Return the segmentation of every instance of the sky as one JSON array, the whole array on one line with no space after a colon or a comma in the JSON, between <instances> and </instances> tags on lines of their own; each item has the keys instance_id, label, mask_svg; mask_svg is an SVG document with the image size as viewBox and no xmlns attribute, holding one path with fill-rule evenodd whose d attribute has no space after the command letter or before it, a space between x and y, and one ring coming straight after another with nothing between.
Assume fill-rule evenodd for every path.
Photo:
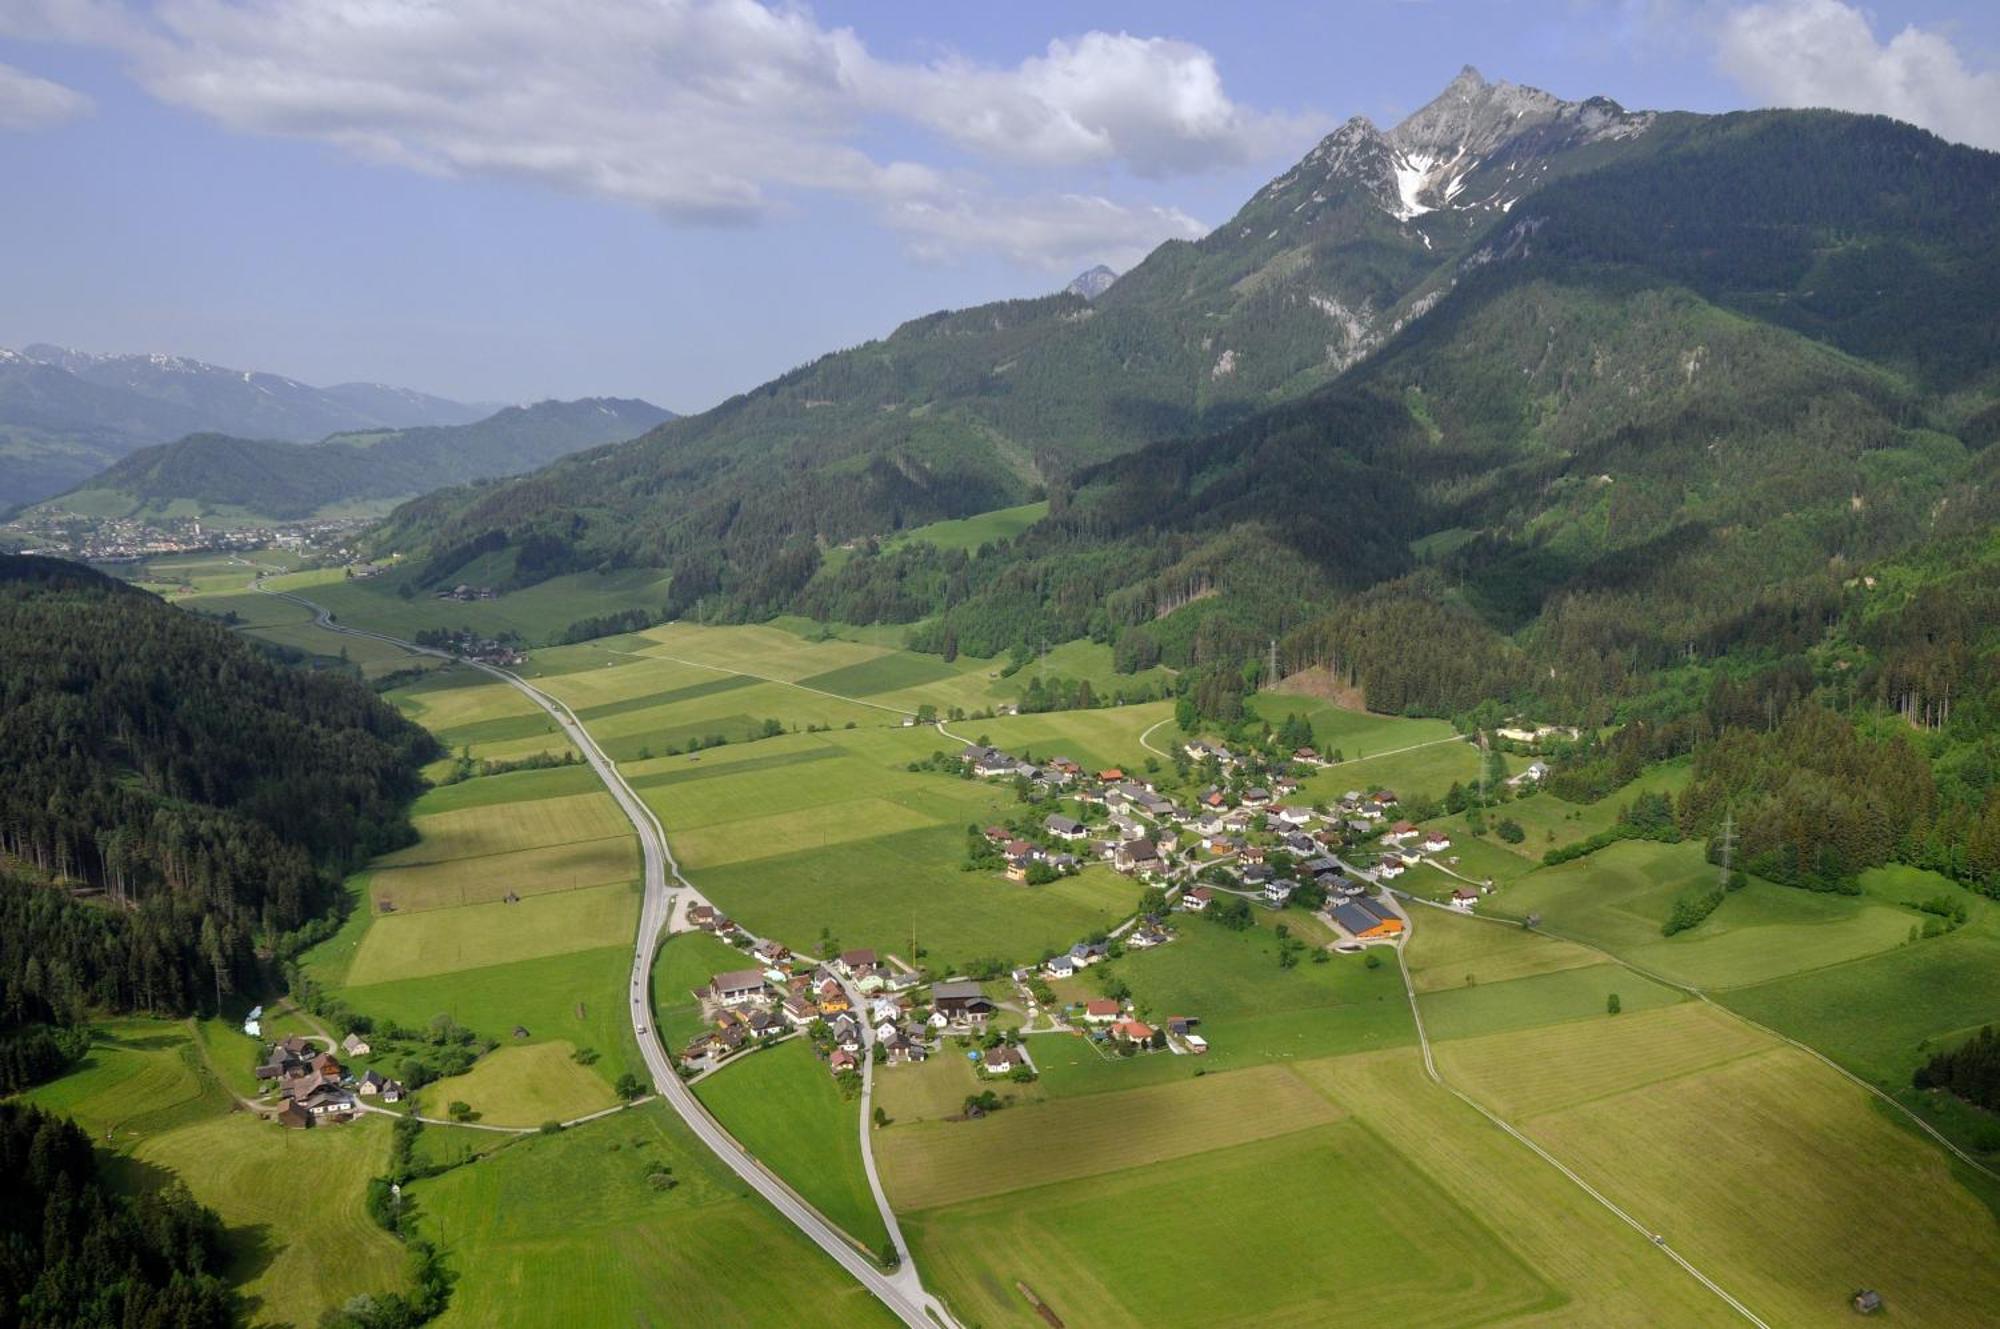
<instances>
[{"instance_id":1,"label":"sky","mask_svg":"<svg viewBox=\"0 0 2000 1329\"><path fill-rule=\"evenodd\" d=\"M2000 5L1988 0L1473 0L1018 0L981 4L886 0L0 0L0 347L45 341L97 351L166 351L324 384L369 379L481 402L618 394L690 412L929 311L1051 291L1099 261L1124 271L1163 239L1200 236L1352 114L1391 124L1434 96L1463 66L1572 98L1605 94L1632 108L1707 110L1814 105L1895 115L1958 141L2000 151Z\"/></svg>"}]
</instances>

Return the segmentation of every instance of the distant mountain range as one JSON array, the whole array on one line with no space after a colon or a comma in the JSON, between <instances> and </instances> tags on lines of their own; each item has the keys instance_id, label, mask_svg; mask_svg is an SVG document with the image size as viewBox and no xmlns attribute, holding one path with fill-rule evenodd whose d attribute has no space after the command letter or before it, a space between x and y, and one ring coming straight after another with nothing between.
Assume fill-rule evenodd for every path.
<instances>
[{"instance_id":1,"label":"distant mountain range","mask_svg":"<svg viewBox=\"0 0 2000 1329\"><path fill-rule=\"evenodd\" d=\"M138 448L205 431L306 443L340 431L468 424L493 414L498 404L457 402L403 388L354 382L321 389L280 375L231 369L172 355L101 355L36 343L17 351L0 349L0 510L62 491Z\"/></svg>"},{"instance_id":2,"label":"distant mountain range","mask_svg":"<svg viewBox=\"0 0 2000 1329\"><path fill-rule=\"evenodd\" d=\"M506 408L474 423L338 433L314 444L248 439L208 431L133 452L85 482L30 509L34 512L68 511L95 517L198 516L224 522L285 523L329 512L385 511L394 501L450 485L523 473L582 449L633 438L673 417L671 412L637 399L590 398Z\"/></svg>"}]
</instances>

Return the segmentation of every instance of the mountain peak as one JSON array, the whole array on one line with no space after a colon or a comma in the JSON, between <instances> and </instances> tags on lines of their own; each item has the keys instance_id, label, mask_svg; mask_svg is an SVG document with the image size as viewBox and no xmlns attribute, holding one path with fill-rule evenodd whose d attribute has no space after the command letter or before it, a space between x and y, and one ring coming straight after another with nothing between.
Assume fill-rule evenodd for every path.
<instances>
[{"instance_id":1,"label":"mountain peak","mask_svg":"<svg viewBox=\"0 0 2000 1329\"><path fill-rule=\"evenodd\" d=\"M1094 300L1112 285L1121 275L1104 264L1098 264L1074 278L1063 290L1067 293L1076 294L1087 300Z\"/></svg>"}]
</instances>

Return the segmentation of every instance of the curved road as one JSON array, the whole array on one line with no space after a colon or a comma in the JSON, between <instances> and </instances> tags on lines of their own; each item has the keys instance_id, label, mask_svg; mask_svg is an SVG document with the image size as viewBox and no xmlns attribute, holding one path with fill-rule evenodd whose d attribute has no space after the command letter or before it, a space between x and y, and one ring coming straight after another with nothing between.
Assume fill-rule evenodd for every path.
<instances>
[{"instance_id":1,"label":"curved road","mask_svg":"<svg viewBox=\"0 0 2000 1329\"><path fill-rule=\"evenodd\" d=\"M882 1270L725 1131L680 1078L651 1024L649 975L660 941L669 932L678 890L681 904L703 902L674 859L659 821L566 705L508 671L388 635L340 625L325 607L294 593L268 590L259 576L253 584L260 592L287 599L314 611L317 624L332 631L383 641L414 653L465 663L511 685L554 717L577 745L633 825L641 843L644 871L644 898L629 992L629 1008L634 1034L658 1092L721 1160L913 1329L935 1329L956 1324L940 1301L924 1290L916 1268L906 1255L895 1271Z\"/></svg>"}]
</instances>

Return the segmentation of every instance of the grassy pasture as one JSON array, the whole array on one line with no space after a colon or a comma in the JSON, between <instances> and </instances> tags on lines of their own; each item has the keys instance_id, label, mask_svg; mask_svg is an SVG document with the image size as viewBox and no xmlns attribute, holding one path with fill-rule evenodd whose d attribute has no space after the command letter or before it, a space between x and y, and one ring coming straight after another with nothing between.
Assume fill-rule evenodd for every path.
<instances>
[{"instance_id":1,"label":"grassy pasture","mask_svg":"<svg viewBox=\"0 0 2000 1329\"><path fill-rule=\"evenodd\" d=\"M1774 1324L1849 1324L1848 1296L1861 1285L1880 1290L1893 1315L1912 1323L1977 1324L2000 1303L2000 1227L1991 1211L1955 1182L1941 1151L1897 1127L1831 1070L1796 1050L1773 1044L1772 1049L1532 1117L1517 1124L1647 1223ZM1635 1021L1625 1033L1650 1049L1653 1031ZM1525 1054L1512 1063L1536 1074Z\"/></svg>"},{"instance_id":2,"label":"grassy pasture","mask_svg":"<svg viewBox=\"0 0 2000 1329\"><path fill-rule=\"evenodd\" d=\"M1774 1043L1764 1034L1701 1002L1685 1002L1662 1008L1591 1021L1548 1025L1500 1037L1457 1040L1442 1044L1435 1053L1441 1070L1452 1083L1506 1118L1519 1120L1691 1074L1740 1058L1768 1053Z\"/></svg>"},{"instance_id":3,"label":"grassy pasture","mask_svg":"<svg viewBox=\"0 0 2000 1329\"><path fill-rule=\"evenodd\" d=\"M575 795L602 792L603 784L591 767L580 764L542 769L529 769L473 778L435 787L425 792L412 807L413 816L422 817L499 804L520 804L543 798L566 798Z\"/></svg>"},{"instance_id":4,"label":"grassy pasture","mask_svg":"<svg viewBox=\"0 0 2000 1329\"><path fill-rule=\"evenodd\" d=\"M371 874L370 899L393 901L399 914L501 902L510 892L520 897L593 888L634 880L640 871L636 842L628 835L407 867L378 869Z\"/></svg>"},{"instance_id":5,"label":"grassy pasture","mask_svg":"<svg viewBox=\"0 0 2000 1329\"><path fill-rule=\"evenodd\" d=\"M444 1241L459 1279L440 1329L456 1326L698 1325L748 1328L783 1323L887 1326L895 1322L866 1292L722 1168L663 1105L653 1104L554 1136L531 1136L479 1162L413 1187L427 1233ZM678 1183L662 1190L647 1181L655 1173Z\"/></svg>"},{"instance_id":6,"label":"grassy pasture","mask_svg":"<svg viewBox=\"0 0 2000 1329\"><path fill-rule=\"evenodd\" d=\"M650 644L640 649L648 656L701 664L763 678L792 682L896 653L893 648L841 640L808 641L795 633L771 626L708 627L676 621L638 634Z\"/></svg>"},{"instance_id":7,"label":"grassy pasture","mask_svg":"<svg viewBox=\"0 0 2000 1329\"><path fill-rule=\"evenodd\" d=\"M637 924L639 892L635 884L616 884L522 898L518 904L493 903L381 916L372 920L346 974L346 983L355 986L447 973L629 943Z\"/></svg>"},{"instance_id":8,"label":"grassy pasture","mask_svg":"<svg viewBox=\"0 0 2000 1329\"><path fill-rule=\"evenodd\" d=\"M1067 1324L1171 1326L1369 1323L1427 1326L1488 1323L1556 1307L1562 1295L1373 1130L1352 1119L1268 1139L1097 1176L1086 1186L1063 1182L908 1215L902 1222L928 1278L940 1286L962 1318L988 1326L1042 1324L1013 1285L1024 1280ZM1283 1271L1282 1276L1217 1276L1223 1271Z\"/></svg>"},{"instance_id":9,"label":"grassy pasture","mask_svg":"<svg viewBox=\"0 0 2000 1329\"><path fill-rule=\"evenodd\" d=\"M1498 1239L1563 1292L1562 1305L1521 1317L1499 1315L1479 1322L1597 1329L1608 1325L1741 1326L1741 1319L1613 1215L1581 1197L1573 1184L1426 1077L1414 1049L1302 1062L1295 1068L1395 1147L1408 1163L1500 1234ZM1401 1315L1389 1312L1381 1321L1403 1323Z\"/></svg>"},{"instance_id":10,"label":"grassy pasture","mask_svg":"<svg viewBox=\"0 0 2000 1329\"><path fill-rule=\"evenodd\" d=\"M863 1171L859 1133L861 1121L858 1102L843 1099L831 1075L803 1039L797 1039L737 1059L696 1087L698 1097L730 1132L826 1217L872 1252L881 1250L888 1237Z\"/></svg>"},{"instance_id":11,"label":"grassy pasture","mask_svg":"<svg viewBox=\"0 0 2000 1329\"><path fill-rule=\"evenodd\" d=\"M948 1044L941 1053L921 1063L878 1067L874 1079L873 1099L892 1119L892 1127L939 1120L961 1114L965 1097L988 1088L1013 1102L1038 1102L1045 1098L1038 1084L1016 1085L1009 1082L996 1083L981 1076L959 1050ZM1053 1040L1038 1037L1029 1041L1030 1054L1039 1058ZM878 1151L886 1137L877 1135Z\"/></svg>"},{"instance_id":12,"label":"grassy pasture","mask_svg":"<svg viewBox=\"0 0 2000 1329\"><path fill-rule=\"evenodd\" d=\"M452 663L395 689L390 698L411 718L439 735L507 717L546 715L533 702L515 688L469 666Z\"/></svg>"},{"instance_id":13,"label":"grassy pasture","mask_svg":"<svg viewBox=\"0 0 2000 1329\"><path fill-rule=\"evenodd\" d=\"M1470 742L1430 741L1409 751L1386 749L1358 759L1348 752L1345 762L1321 769L1301 782L1300 802L1313 803L1337 801L1346 791L1386 787L1406 796L1442 797L1454 782L1471 784L1479 778L1479 752Z\"/></svg>"},{"instance_id":14,"label":"grassy pasture","mask_svg":"<svg viewBox=\"0 0 2000 1329\"><path fill-rule=\"evenodd\" d=\"M1687 783L1693 766L1685 759L1651 767L1632 782L1593 804L1579 805L1546 793L1534 793L1503 806L1489 815L1489 822L1509 816L1522 826L1527 835L1513 851L1537 861L1549 849L1563 847L1611 828L1619 811L1641 793L1661 792L1676 796ZM1525 768L1526 760L1509 756L1510 767Z\"/></svg>"},{"instance_id":15,"label":"grassy pasture","mask_svg":"<svg viewBox=\"0 0 2000 1329\"><path fill-rule=\"evenodd\" d=\"M84 1059L61 1078L26 1090L19 1098L74 1119L99 1144L122 1149L145 1136L184 1119L227 1109L227 1104L206 1074L186 1023L134 1017L106 1021L92 1026L92 1044Z\"/></svg>"},{"instance_id":16,"label":"grassy pasture","mask_svg":"<svg viewBox=\"0 0 2000 1329\"><path fill-rule=\"evenodd\" d=\"M1447 720L1393 716L1344 708L1317 697L1268 691L1257 693L1247 699L1248 710L1277 727L1288 714L1297 714L1312 723L1315 747L1327 755L1338 749L1348 762L1386 752L1453 736L1455 730Z\"/></svg>"},{"instance_id":17,"label":"grassy pasture","mask_svg":"<svg viewBox=\"0 0 2000 1329\"><path fill-rule=\"evenodd\" d=\"M1143 733L1163 720L1172 720L1172 703L1161 702L1096 710L1055 712L1001 717L951 726L959 733L987 735L993 744L1017 755L1032 753L1038 760L1064 754L1094 770L1114 766L1143 770L1145 759L1153 755L1138 741ZM1177 731L1170 723L1151 739L1155 746L1170 752L1174 749L1164 738Z\"/></svg>"},{"instance_id":18,"label":"grassy pasture","mask_svg":"<svg viewBox=\"0 0 2000 1329\"><path fill-rule=\"evenodd\" d=\"M1491 985L1518 978L1600 964L1602 957L1586 948L1541 935L1436 910L1422 910L1417 917L1404 955L1417 990L1422 993L1478 984Z\"/></svg>"},{"instance_id":19,"label":"grassy pasture","mask_svg":"<svg viewBox=\"0 0 2000 1329\"><path fill-rule=\"evenodd\" d=\"M590 1072L609 1086L623 1072L642 1070L625 1007L626 975L631 953L629 939L616 945L428 976L399 978L345 989L339 994L356 1009L415 1029L445 1013L466 1027L503 1041L509 1051L521 1047L509 1037L516 1025L529 1029L528 1047L545 1043L592 1048L601 1056ZM446 1102L427 1089L433 1102Z\"/></svg>"},{"instance_id":20,"label":"grassy pasture","mask_svg":"<svg viewBox=\"0 0 2000 1329\"><path fill-rule=\"evenodd\" d=\"M959 872L964 842L963 826L941 825L853 843L832 856L817 849L708 868L695 875L705 894L754 931L810 948L826 927L846 946L869 946L898 953L907 950L913 925L932 965L945 969L975 958L992 956L1026 962L1130 915L1140 893L1138 885L1101 868L1042 887L1017 886L996 875Z\"/></svg>"},{"instance_id":21,"label":"grassy pasture","mask_svg":"<svg viewBox=\"0 0 2000 1329\"><path fill-rule=\"evenodd\" d=\"M1936 1050L1954 1044L2000 1014L2000 907L1931 873L1893 866L1863 875L1869 898L1884 901L1930 898L1941 893L1966 902L1971 915L1966 925L1953 932L1838 965L1832 965L1721 993L1718 1000L1758 1021L1817 1048L1854 1073L1891 1092L1962 1143L1992 1153L2000 1150L2000 1122L1990 1115L1942 1095L1918 1094L1910 1085L1911 1072Z\"/></svg>"},{"instance_id":22,"label":"grassy pasture","mask_svg":"<svg viewBox=\"0 0 2000 1329\"><path fill-rule=\"evenodd\" d=\"M1047 500L995 510L964 518L939 521L900 532L882 543L887 550L911 543L927 543L942 549L960 549L974 553L981 545L1017 535L1045 517L1048 509Z\"/></svg>"},{"instance_id":23,"label":"grassy pasture","mask_svg":"<svg viewBox=\"0 0 2000 1329\"><path fill-rule=\"evenodd\" d=\"M241 1113L221 1115L146 1140L136 1152L142 1162L170 1169L186 1183L197 1200L215 1209L227 1225L232 1261L227 1271L251 1300L253 1322L315 1323L321 1313L361 1293L402 1289L404 1247L367 1217L364 1206L367 1179L385 1169L391 1132L387 1120L371 1118L300 1132ZM310 1197L311 1221L300 1221L301 1197Z\"/></svg>"},{"instance_id":24,"label":"grassy pasture","mask_svg":"<svg viewBox=\"0 0 2000 1329\"><path fill-rule=\"evenodd\" d=\"M1716 870L1705 862L1701 845L1624 841L1580 859L1524 876L1496 897L1492 908L1513 918L1537 911L1551 930L1594 943L1626 960L1680 982L1717 989L1749 984L1890 949L1902 941L1916 915L1864 898L1817 894L1755 881L1734 893L1701 926L1667 939L1658 931L1678 895L1712 884Z\"/></svg>"},{"instance_id":25,"label":"grassy pasture","mask_svg":"<svg viewBox=\"0 0 2000 1329\"><path fill-rule=\"evenodd\" d=\"M377 870L420 864L432 864L631 834L630 825L610 795L601 789L559 797L547 796L527 801L419 814L412 820L421 840L404 850L377 858L371 866Z\"/></svg>"},{"instance_id":26,"label":"grassy pasture","mask_svg":"<svg viewBox=\"0 0 2000 1329\"><path fill-rule=\"evenodd\" d=\"M933 1209L1002 1193L1097 1176L1329 1124L1345 1114L1285 1067L1265 1066L1229 1074L1211 1075L1122 1091L1011 1107L981 1119L892 1125L876 1134L876 1151L885 1186L899 1211ZM1031 1042L1031 1052L1057 1040L1038 1037Z\"/></svg>"},{"instance_id":27,"label":"grassy pasture","mask_svg":"<svg viewBox=\"0 0 2000 1329\"><path fill-rule=\"evenodd\" d=\"M432 668L437 664L434 658L413 653L393 644L370 638L347 635L319 626L307 612L305 621L258 626L246 629L253 636L279 645L293 648L312 656L344 660L354 665L365 679L373 679L403 670Z\"/></svg>"},{"instance_id":28,"label":"grassy pasture","mask_svg":"<svg viewBox=\"0 0 2000 1329\"><path fill-rule=\"evenodd\" d=\"M567 1120L612 1106L619 1101L602 1075L573 1061L575 1046L567 1038L525 1045L503 1046L478 1060L470 1071L426 1085L422 1096L433 1112L454 1101L467 1102L483 1122L496 1125L537 1126L549 1120Z\"/></svg>"},{"instance_id":29,"label":"grassy pasture","mask_svg":"<svg viewBox=\"0 0 2000 1329\"><path fill-rule=\"evenodd\" d=\"M490 635L513 631L529 642L546 641L580 619L664 602L668 578L654 569L630 569L608 573L567 574L491 599L463 603L439 599L419 586L407 601L398 594L398 587L414 580L415 569L398 569L367 580L319 581L310 573L271 579L273 589L293 589L333 611L337 621L408 639L425 628L468 628ZM481 569L470 566L457 575L469 584L480 585Z\"/></svg>"},{"instance_id":30,"label":"grassy pasture","mask_svg":"<svg viewBox=\"0 0 2000 1329\"><path fill-rule=\"evenodd\" d=\"M1359 955L1333 955L1326 965L1303 961L1290 970L1278 967L1276 938L1269 920L1235 933L1199 918L1184 918L1174 943L1105 964L1129 985L1141 1017L1162 1021L1173 1014L1197 1017L1211 1050L1199 1059L1159 1054L1130 1059L1102 1056L1081 1040L1037 1040L1033 1046L1049 1093L1056 1096L1102 1092L1153 1082L1286 1060L1318 1057L1388 1047L1415 1040L1400 979L1393 963L1371 970Z\"/></svg>"},{"instance_id":31,"label":"grassy pasture","mask_svg":"<svg viewBox=\"0 0 2000 1329\"><path fill-rule=\"evenodd\" d=\"M1419 1000L1428 1033L1434 1042L1572 1021L1607 1020L1615 1018L1607 1014L1608 996L1618 994L1623 1012L1629 1014L1689 1000L1677 990L1646 979L1622 965L1607 962L1521 977L1496 983L1457 987L1423 994Z\"/></svg>"},{"instance_id":32,"label":"grassy pasture","mask_svg":"<svg viewBox=\"0 0 2000 1329\"><path fill-rule=\"evenodd\" d=\"M180 597L176 603L192 612L215 617L235 616L232 626L244 631L310 624L315 617L313 611L292 601L248 590L237 590Z\"/></svg>"}]
</instances>

